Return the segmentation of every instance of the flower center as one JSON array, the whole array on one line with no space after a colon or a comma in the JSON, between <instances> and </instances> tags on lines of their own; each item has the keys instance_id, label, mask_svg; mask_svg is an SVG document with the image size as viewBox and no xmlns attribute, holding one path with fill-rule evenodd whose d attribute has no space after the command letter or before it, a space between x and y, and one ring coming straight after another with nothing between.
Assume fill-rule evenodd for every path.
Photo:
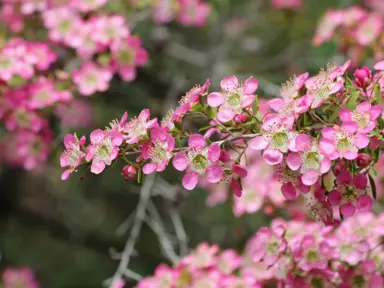
<instances>
[{"instance_id":1,"label":"flower center","mask_svg":"<svg viewBox=\"0 0 384 288\"><path fill-rule=\"evenodd\" d=\"M278 242L274 240L275 241L270 242L267 247L267 252L268 250L269 254L274 254L278 252L278 248L279 246Z\"/></svg>"},{"instance_id":2,"label":"flower center","mask_svg":"<svg viewBox=\"0 0 384 288\"><path fill-rule=\"evenodd\" d=\"M131 50L125 49L124 49L120 51L119 56L119 62L124 65L132 65L134 61L134 56Z\"/></svg>"},{"instance_id":3,"label":"flower center","mask_svg":"<svg viewBox=\"0 0 384 288\"><path fill-rule=\"evenodd\" d=\"M232 94L228 97L227 101L229 105L235 108L239 107L241 103L241 98L239 94L235 93L236 94Z\"/></svg>"},{"instance_id":4,"label":"flower center","mask_svg":"<svg viewBox=\"0 0 384 288\"><path fill-rule=\"evenodd\" d=\"M352 114L352 120L357 123L357 124L359 128L363 128L367 126L369 124L370 118L368 113L364 113L354 112Z\"/></svg>"},{"instance_id":5,"label":"flower center","mask_svg":"<svg viewBox=\"0 0 384 288\"><path fill-rule=\"evenodd\" d=\"M316 251L311 250L307 253L307 257L306 257L309 262L313 262L317 260L318 259L318 255Z\"/></svg>"},{"instance_id":6,"label":"flower center","mask_svg":"<svg viewBox=\"0 0 384 288\"><path fill-rule=\"evenodd\" d=\"M337 143L337 147L339 151L343 151L348 150L351 146L350 139L348 137L344 137L344 138L339 139Z\"/></svg>"},{"instance_id":7,"label":"flower center","mask_svg":"<svg viewBox=\"0 0 384 288\"><path fill-rule=\"evenodd\" d=\"M197 172L202 173L204 172L208 165L208 160L204 155L200 154L198 154L192 159L192 163L194 167L194 168Z\"/></svg>"},{"instance_id":8,"label":"flower center","mask_svg":"<svg viewBox=\"0 0 384 288\"><path fill-rule=\"evenodd\" d=\"M288 142L288 136L286 132L284 131L280 131L282 132L277 132L273 134L271 141L271 148L280 149L284 148L287 146Z\"/></svg>"},{"instance_id":9,"label":"flower center","mask_svg":"<svg viewBox=\"0 0 384 288\"><path fill-rule=\"evenodd\" d=\"M165 160L168 159L168 153L165 146L165 143L159 141L158 140L150 150L149 153L152 160L152 162L160 163Z\"/></svg>"},{"instance_id":10,"label":"flower center","mask_svg":"<svg viewBox=\"0 0 384 288\"><path fill-rule=\"evenodd\" d=\"M305 164L310 168L316 169L319 167L320 163L320 157L319 153L315 152L307 152L306 154L305 152L304 160Z\"/></svg>"}]
</instances>

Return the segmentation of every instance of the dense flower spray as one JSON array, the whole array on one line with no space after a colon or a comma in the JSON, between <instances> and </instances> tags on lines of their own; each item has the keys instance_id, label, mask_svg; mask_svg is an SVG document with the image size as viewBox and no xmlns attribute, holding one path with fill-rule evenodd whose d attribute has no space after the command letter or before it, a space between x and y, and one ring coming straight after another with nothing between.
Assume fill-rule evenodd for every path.
<instances>
[{"instance_id":1,"label":"dense flower spray","mask_svg":"<svg viewBox=\"0 0 384 288\"><path fill-rule=\"evenodd\" d=\"M230 249L220 251L218 245L210 245L206 243L199 244L196 249L182 259L173 267L162 264L155 269L154 275L141 280L136 287L140 288L157 287L240 287L244 288L267 287L343 287L347 288L358 287L379 288L384 286L384 244L383 240L384 214L378 216L368 213L364 213L345 221L338 227L325 227L316 222L290 221L275 218L270 227L262 227L254 236L249 239L244 248L242 254Z\"/></svg>"},{"instance_id":2,"label":"dense flower spray","mask_svg":"<svg viewBox=\"0 0 384 288\"><path fill-rule=\"evenodd\" d=\"M347 75L350 60L341 66L330 65L316 76L310 77L307 72L282 85L281 92L283 99L274 99L269 101L266 109L259 104L257 95L258 81L251 77L243 83L235 76L227 76L220 82L221 91L208 91L210 83L192 88L182 100L179 107L169 113L163 121L150 117L149 109L143 110L138 117L127 122L127 113L122 119L104 131L99 129L91 133L91 144L82 146L78 144L67 148L66 153L71 155L76 151L76 156L70 169L71 173L80 164L91 165L91 172L98 174L113 161L123 160L135 173L128 172L126 167L122 174L127 178L137 175L139 182L144 175L162 171L171 163L178 171L186 171L181 182L185 189L192 190L198 185L230 185L233 192L239 199L235 200L234 211L240 215L248 211L255 211L261 208L260 195L254 194L252 181L259 168L253 159L262 157L274 174L269 183L268 191L259 192L276 204L296 200L301 194L305 201L305 206L313 218L331 224L357 213L371 210L377 191L372 177L375 173L374 165L380 158L380 145L384 123L380 106L383 89L380 82L383 66L382 61L375 65L376 72L372 73L368 68L357 69L352 80ZM194 115L205 117L210 124L193 133L183 125L187 118ZM270 188L281 186L282 196L272 196ZM210 198L215 203L222 201L227 197L221 192L218 199ZM86 157L77 162L85 152Z\"/></svg>"}]
</instances>

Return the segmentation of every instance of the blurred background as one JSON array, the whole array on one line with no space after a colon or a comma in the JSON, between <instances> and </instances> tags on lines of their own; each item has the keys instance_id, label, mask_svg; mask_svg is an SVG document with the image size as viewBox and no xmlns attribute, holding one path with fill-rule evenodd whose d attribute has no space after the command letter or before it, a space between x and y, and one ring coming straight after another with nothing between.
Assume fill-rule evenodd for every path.
<instances>
[{"instance_id":1,"label":"blurred background","mask_svg":"<svg viewBox=\"0 0 384 288\"><path fill-rule=\"evenodd\" d=\"M112 276L117 268L119 256L129 235L130 216L137 206L141 186L120 176L124 163L118 163L99 176L81 169L65 182L60 180L59 156L63 148L62 141L64 134L76 131L80 135L87 135L94 129L107 126L111 119L119 119L126 110L132 118L144 108L150 108L153 116L162 117L195 84L202 84L209 78L212 83L213 90L218 89L220 81L226 75L234 74L243 80L251 76L259 80L259 97L275 97L279 95L280 83L285 82L292 75L307 71L313 74L332 61L342 62L345 58L339 54L335 44L330 42L316 48L311 44L316 26L327 9L348 7L363 1L343 0L304 0L302 6L294 9L277 9L270 0L210 0L212 10L205 26L200 28L183 26L175 22L164 24L155 24L149 16L144 14L132 30L140 36L149 55L149 64L139 70L135 81L128 83L115 77L108 92L95 94L90 98L82 97L73 115L67 109L63 112L67 118L67 124L55 128L55 146L46 165L39 171L33 173L4 165L0 167L0 240L1 268L29 266L34 270L42 287L101 287L103 281ZM204 187L188 193L179 186L181 176L170 168L154 181L152 200L159 214L163 228L172 240L179 225L174 222L181 219L188 241L184 239L182 244L191 247L202 241L218 243L223 247L241 248L251 234L277 216L287 217L288 212L274 205L266 204L255 213L234 217L232 197L222 203L215 205L207 199L210 193ZM149 275L160 262L169 263L159 244L158 235L147 225L143 225L129 268L142 276ZM71 121L80 121L82 128L73 128ZM115 7L123 14L126 5ZM131 288L135 281L126 284ZM255 188L262 184L255 182Z\"/></svg>"}]
</instances>

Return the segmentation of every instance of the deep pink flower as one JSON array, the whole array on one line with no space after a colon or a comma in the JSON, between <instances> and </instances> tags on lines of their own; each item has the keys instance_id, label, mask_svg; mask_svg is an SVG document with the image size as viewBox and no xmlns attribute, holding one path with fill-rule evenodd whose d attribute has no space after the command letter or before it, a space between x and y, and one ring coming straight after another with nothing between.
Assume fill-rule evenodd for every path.
<instances>
[{"instance_id":1,"label":"deep pink flower","mask_svg":"<svg viewBox=\"0 0 384 288\"><path fill-rule=\"evenodd\" d=\"M62 99L62 98L66 92L59 91L55 89L55 86L53 81L47 78L43 77L39 77L35 82L31 84L28 88L29 95L28 106L31 109L40 109L51 106Z\"/></svg>"},{"instance_id":2,"label":"deep pink flower","mask_svg":"<svg viewBox=\"0 0 384 288\"><path fill-rule=\"evenodd\" d=\"M67 134L64 138L64 144L66 149L61 155L60 159L60 163L61 167L70 167L65 171L64 171L61 177L62 180L67 180L72 172L74 172L81 163L82 159L84 158L85 154L82 150L83 146L85 145L86 139L84 136L79 139L75 136L71 134Z\"/></svg>"},{"instance_id":3,"label":"deep pink flower","mask_svg":"<svg viewBox=\"0 0 384 288\"><path fill-rule=\"evenodd\" d=\"M114 43L112 42L119 41L125 39L129 36L130 32L129 28L125 25L125 18L121 15L102 15L98 16L94 16L90 21L92 22L93 28L91 36L92 40L99 44L106 45L110 45Z\"/></svg>"},{"instance_id":4,"label":"deep pink flower","mask_svg":"<svg viewBox=\"0 0 384 288\"><path fill-rule=\"evenodd\" d=\"M226 76L221 82L220 87L221 85L222 92L214 92L209 94L207 98L208 105L212 107L220 107L217 115L217 119L222 122L227 122L232 120L236 115L241 113L244 108L250 107L255 99L255 95L254 94L258 87L258 81L253 78L249 78L245 81L243 85L240 82L235 76Z\"/></svg>"},{"instance_id":5,"label":"deep pink flower","mask_svg":"<svg viewBox=\"0 0 384 288\"><path fill-rule=\"evenodd\" d=\"M151 163L146 163L143 167L143 174L151 174L156 171L161 172L165 169L169 161L173 156L172 152L175 146L175 141L171 134L167 133L166 129L159 127L155 127L150 130L151 141L143 144L142 151L142 156L144 160L151 160Z\"/></svg>"},{"instance_id":6,"label":"deep pink flower","mask_svg":"<svg viewBox=\"0 0 384 288\"><path fill-rule=\"evenodd\" d=\"M122 145L123 139L122 134L116 131L106 132L100 129L96 129L90 134L90 138L91 144L87 147L85 159L89 162L92 161L91 172L95 174L99 174L105 169L106 165L111 165L112 161L117 158L119 149L118 146Z\"/></svg>"},{"instance_id":7,"label":"deep pink flower","mask_svg":"<svg viewBox=\"0 0 384 288\"><path fill-rule=\"evenodd\" d=\"M34 274L32 270L29 268L12 269L8 268L4 272L2 276L4 287L5 288L15 288L19 287L26 288L39 288L40 286L36 279Z\"/></svg>"},{"instance_id":8,"label":"deep pink flower","mask_svg":"<svg viewBox=\"0 0 384 288\"><path fill-rule=\"evenodd\" d=\"M127 165L123 168L122 173L123 177L128 180L136 179L137 173L137 168L135 166L131 165Z\"/></svg>"},{"instance_id":9,"label":"deep pink flower","mask_svg":"<svg viewBox=\"0 0 384 288\"><path fill-rule=\"evenodd\" d=\"M175 109L175 113L174 114L176 119L182 118L185 113L191 110L194 106L200 102L200 95L201 95L205 94L207 90L210 85L210 81L208 79L203 86L198 86L194 87L187 92L185 96L183 96L181 100L179 102L180 106Z\"/></svg>"},{"instance_id":10,"label":"deep pink flower","mask_svg":"<svg viewBox=\"0 0 384 288\"><path fill-rule=\"evenodd\" d=\"M270 165L275 165L281 163L283 160L283 153L287 152L290 141L294 138L294 133L292 130L292 124L283 121L279 115L273 114L268 114L264 119L262 127L261 136L257 136L249 141L249 145L252 149L257 150L264 150L263 155L264 160Z\"/></svg>"},{"instance_id":11,"label":"deep pink flower","mask_svg":"<svg viewBox=\"0 0 384 288\"><path fill-rule=\"evenodd\" d=\"M372 80L372 74L369 68L367 67L363 67L360 69L356 69L354 75L354 83L359 87L364 88L368 87L371 84Z\"/></svg>"},{"instance_id":12,"label":"deep pink flower","mask_svg":"<svg viewBox=\"0 0 384 288\"><path fill-rule=\"evenodd\" d=\"M179 4L178 19L181 24L191 26L195 26L200 27L205 25L208 16L211 11L211 6L207 3L200 0L179 0L178 2Z\"/></svg>"},{"instance_id":13,"label":"deep pink flower","mask_svg":"<svg viewBox=\"0 0 384 288\"><path fill-rule=\"evenodd\" d=\"M189 137L188 144L189 148L185 153L184 151L176 153L173 159L173 165L179 172L188 169L183 178L182 183L185 189L189 190L193 190L196 186L199 180L199 175L206 175L206 180L210 183L218 183L223 178L224 174L223 168L218 163L221 149L218 145L214 143L209 146L207 146L205 138L198 134L194 134Z\"/></svg>"}]
</instances>

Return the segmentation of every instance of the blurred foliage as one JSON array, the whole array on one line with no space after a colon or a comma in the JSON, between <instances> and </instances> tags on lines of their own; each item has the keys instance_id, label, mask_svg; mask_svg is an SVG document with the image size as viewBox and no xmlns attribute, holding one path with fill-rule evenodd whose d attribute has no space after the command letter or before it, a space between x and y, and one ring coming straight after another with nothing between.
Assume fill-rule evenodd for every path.
<instances>
[{"instance_id":1,"label":"blurred foliage","mask_svg":"<svg viewBox=\"0 0 384 288\"><path fill-rule=\"evenodd\" d=\"M183 27L176 24L156 26L149 18L138 23L132 31L141 36L150 56L150 64L139 72L137 80L132 83L122 83L119 79L115 79L110 90L102 95L96 95L92 98L94 126L80 132L87 134L94 128L106 126L111 119L119 118L126 109L132 117L142 109L148 107L158 116L163 115L187 91L195 84L201 84L209 77L216 89L222 76L234 73L243 79L252 75L260 81L258 93L266 97L276 96L281 82L286 81L290 75L306 71L316 73L319 69L338 57L335 46L329 44L316 48L311 48L311 39L318 20L330 7L345 7L357 2L342 0L307 0L300 11L273 10L267 0L211 0L214 10L207 25L200 29ZM118 264L113 258L123 247L129 232L117 236L115 231L136 207L140 185L125 181L120 175L123 163L119 163L98 177L86 171L80 171L65 183L60 180L61 170L58 163L63 135L69 131L58 131L58 151L52 154L52 160L41 174L34 175L0 166L0 235L1 266L30 266L34 268L43 287L100 287L102 282L113 274ZM181 214L191 247L204 240L220 243L224 247L241 247L250 235L277 215L267 216L262 213L238 218L234 217L229 202L213 208L206 207L205 202L207 194L203 189L190 192L180 191L178 197L170 202L155 196L156 203L168 225L172 227L167 215L167 205L174 205ZM145 226L136 247L137 255L132 260L129 268L142 275L149 275L159 263L166 261L161 253L156 236ZM180 176L170 169L162 177L171 183L180 183Z\"/></svg>"}]
</instances>

